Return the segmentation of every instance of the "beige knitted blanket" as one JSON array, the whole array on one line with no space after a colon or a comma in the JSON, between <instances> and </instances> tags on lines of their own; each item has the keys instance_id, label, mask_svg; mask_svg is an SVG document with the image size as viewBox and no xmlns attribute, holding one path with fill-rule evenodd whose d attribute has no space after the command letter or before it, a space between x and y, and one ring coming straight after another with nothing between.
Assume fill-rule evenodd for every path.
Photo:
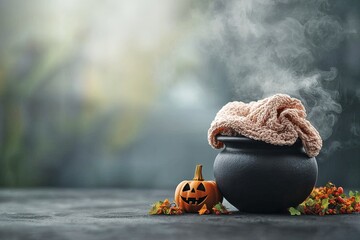
<instances>
[{"instance_id":1,"label":"beige knitted blanket","mask_svg":"<svg viewBox=\"0 0 360 240\"><path fill-rule=\"evenodd\" d=\"M301 138L305 151L310 158L318 155L322 146L322 140L318 132L306 118L306 111L300 100L296 99L284 94L279 94L254 102L246 103L234 101L227 104L218 112L208 131L208 140L210 145L215 148L223 148L223 143L216 140L216 136L220 134L230 136L242 135L253 139L262 141L276 145L290 145L294 144L297 138Z\"/></svg>"}]
</instances>

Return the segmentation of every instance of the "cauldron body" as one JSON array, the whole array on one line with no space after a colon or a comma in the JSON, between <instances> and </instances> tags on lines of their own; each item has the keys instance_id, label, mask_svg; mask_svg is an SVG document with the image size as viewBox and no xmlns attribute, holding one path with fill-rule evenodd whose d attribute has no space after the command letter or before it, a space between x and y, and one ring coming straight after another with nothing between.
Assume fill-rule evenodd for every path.
<instances>
[{"instance_id":1,"label":"cauldron body","mask_svg":"<svg viewBox=\"0 0 360 240\"><path fill-rule=\"evenodd\" d=\"M242 136L238 137L217 136L217 139L225 144L225 147L217 156L214 163L214 174L219 190L228 201L239 210L244 212L265 213L274 213L286 211L286 209L292 206L296 206L305 200L312 190L317 180L318 168L315 158L311 158L306 155L300 139L291 146L278 146L259 141L253 140Z\"/></svg>"}]
</instances>

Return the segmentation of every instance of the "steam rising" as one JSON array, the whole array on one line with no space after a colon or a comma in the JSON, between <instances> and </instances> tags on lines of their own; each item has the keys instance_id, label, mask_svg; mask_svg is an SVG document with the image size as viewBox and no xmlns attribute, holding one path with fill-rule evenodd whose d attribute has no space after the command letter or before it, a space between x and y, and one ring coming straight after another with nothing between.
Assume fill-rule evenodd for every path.
<instances>
[{"instance_id":1,"label":"steam rising","mask_svg":"<svg viewBox=\"0 0 360 240\"><path fill-rule=\"evenodd\" d=\"M339 93L337 89L339 81L336 68L319 69L315 66L323 58L325 53L336 48L343 38L343 28L337 19L327 14L327 10L331 5L326 1L288 1L244 0L220 3L213 6L214 17L211 26L212 39L211 46L216 57L220 58L224 63L235 87L236 100L249 101L258 99L278 93L286 93L301 100L307 109L309 120L319 131L324 141L328 139L342 109L341 105L337 101Z\"/></svg>"}]
</instances>

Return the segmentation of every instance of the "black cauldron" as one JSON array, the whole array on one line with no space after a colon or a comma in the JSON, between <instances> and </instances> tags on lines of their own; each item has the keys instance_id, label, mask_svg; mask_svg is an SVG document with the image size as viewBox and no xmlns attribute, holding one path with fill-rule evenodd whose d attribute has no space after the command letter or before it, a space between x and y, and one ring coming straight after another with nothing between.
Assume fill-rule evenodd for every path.
<instances>
[{"instance_id":1,"label":"black cauldron","mask_svg":"<svg viewBox=\"0 0 360 240\"><path fill-rule=\"evenodd\" d=\"M307 156L299 139L291 146L279 146L270 144L260 141L253 140L243 136L233 137L218 135L217 139L225 144L225 147L217 156L214 163L214 175L219 189L225 198L240 211L258 213L277 213L286 211L286 209L292 206L296 206L305 200L312 190L315 185L317 179L318 169L316 159Z\"/></svg>"}]
</instances>

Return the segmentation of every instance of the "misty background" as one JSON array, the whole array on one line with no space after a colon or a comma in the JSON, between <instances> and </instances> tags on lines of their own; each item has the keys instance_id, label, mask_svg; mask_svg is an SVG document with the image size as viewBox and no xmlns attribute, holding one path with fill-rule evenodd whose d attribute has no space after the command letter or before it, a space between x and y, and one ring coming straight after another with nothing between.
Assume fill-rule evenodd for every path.
<instances>
[{"instance_id":1,"label":"misty background","mask_svg":"<svg viewBox=\"0 0 360 240\"><path fill-rule=\"evenodd\" d=\"M36 0L32 1L0 0L0 187L103 187L174 188L182 179L192 179L195 165L201 162L205 179L213 179L212 164L219 150L212 149L207 142L207 131L218 110L229 101L253 101L278 93L286 93L301 100L308 111L308 118L319 131L324 141L323 149L317 158L319 167L318 186L329 181L347 187L360 187L360 1L322 0L303 1L296 0L189 1L161 0L156 1L122 0L87 1L83 0Z\"/></svg>"}]
</instances>

